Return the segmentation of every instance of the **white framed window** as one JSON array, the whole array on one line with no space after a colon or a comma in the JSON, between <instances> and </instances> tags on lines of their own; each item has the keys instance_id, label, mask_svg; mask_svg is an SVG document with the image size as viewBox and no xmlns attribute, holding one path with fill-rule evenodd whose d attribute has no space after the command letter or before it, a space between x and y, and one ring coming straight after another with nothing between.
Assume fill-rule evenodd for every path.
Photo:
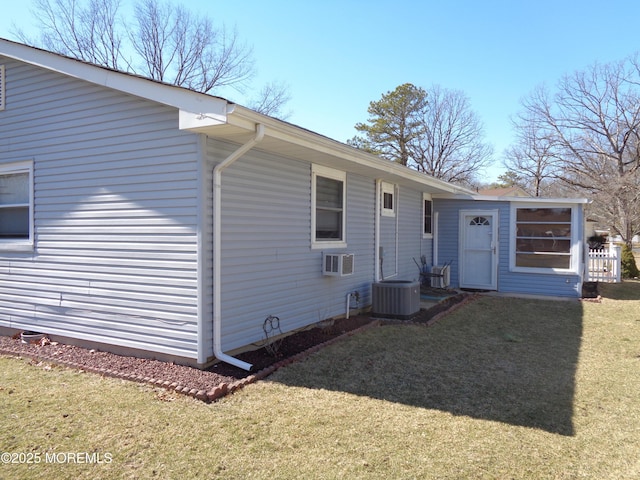
<instances>
[{"instance_id":1,"label":"white framed window","mask_svg":"<svg viewBox=\"0 0 640 480\"><path fill-rule=\"evenodd\" d=\"M423 223L422 230L424 238L433 238L434 229L433 228L433 204L431 195L423 192Z\"/></svg>"},{"instance_id":2,"label":"white framed window","mask_svg":"<svg viewBox=\"0 0 640 480\"><path fill-rule=\"evenodd\" d=\"M578 213L576 207L568 206L527 205L529 206L512 205L511 212L510 267L512 271L547 273L576 273L579 265L579 235L576 218Z\"/></svg>"},{"instance_id":3,"label":"white framed window","mask_svg":"<svg viewBox=\"0 0 640 480\"><path fill-rule=\"evenodd\" d=\"M318 165L312 165L311 203L312 207L311 223L312 233L312 248L346 248L346 172Z\"/></svg>"},{"instance_id":4,"label":"white framed window","mask_svg":"<svg viewBox=\"0 0 640 480\"><path fill-rule=\"evenodd\" d=\"M396 190L395 185L387 182L381 182L381 215L394 217L396 213Z\"/></svg>"},{"instance_id":5,"label":"white framed window","mask_svg":"<svg viewBox=\"0 0 640 480\"><path fill-rule=\"evenodd\" d=\"M4 110L5 108L5 99L6 97L5 92L6 88L5 73L5 67L4 65L0 65L0 111Z\"/></svg>"},{"instance_id":6,"label":"white framed window","mask_svg":"<svg viewBox=\"0 0 640 480\"><path fill-rule=\"evenodd\" d=\"M12 250L23 251L33 249L33 161L25 161L8 164L0 165L0 250Z\"/></svg>"}]
</instances>

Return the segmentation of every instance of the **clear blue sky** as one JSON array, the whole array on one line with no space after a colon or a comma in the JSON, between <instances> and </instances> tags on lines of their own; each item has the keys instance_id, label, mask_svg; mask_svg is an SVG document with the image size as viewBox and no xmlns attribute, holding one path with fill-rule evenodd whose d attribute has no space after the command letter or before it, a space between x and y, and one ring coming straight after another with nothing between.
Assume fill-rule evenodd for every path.
<instances>
[{"instance_id":1,"label":"clear blue sky","mask_svg":"<svg viewBox=\"0 0 640 480\"><path fill-rule=\"evenodd\" d=\"M340 0L306 1L260 0L181 0L185 6L230 27L236 26L241 39L253 46L258 76L255 80L256 87L274 79L288 84L292 98L290 122L343 142L357 134L353 125L366 120L368 103L407 81L427 89L432 84L463 91L484 123L487 141L494 145L497 166L502 152L513 140L509 118L518 111L520 99L541 82L553 86L562 76L597 62L617 61L640 50L640 36L637 26L640 15L640 1L624 0L595 1L591 0L464 0L435 1L423 0L358 1ZM30 1L5 2L0 20L0 36L11 39L12 22L34 34ZM234 92L225 92L224 97L242 104L246 100ZM495 168L486 173L490 180L502 170ZM126 6L133 0L122 0Z\"/></svg>"}]
</instances>

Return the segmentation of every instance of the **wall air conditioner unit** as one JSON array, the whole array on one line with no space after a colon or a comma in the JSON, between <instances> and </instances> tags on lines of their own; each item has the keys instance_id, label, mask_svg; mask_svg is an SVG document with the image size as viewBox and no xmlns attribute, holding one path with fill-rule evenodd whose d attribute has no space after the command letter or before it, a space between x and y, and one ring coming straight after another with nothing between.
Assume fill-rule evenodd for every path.
<instances>
[{"instance_id":1,"label":"wall air conditioner unit","mask_svg":"<svg viewBox=\"0 0 640 480\"><path fill-rule=\"evenodd\" d=\"M331 254L325 253L323 256L323 275L336 276L344 276L353 274L354 270L354 254Z\"/></svg>"},{"instance_id":2,"label":"wall air conditioner unit","mask_svg":"<svg viewBox=\"0 0 640 480\"><path fill-rule=\"evenodd\" d=\"M443 266L433 266L431 272L431 288L448 288L450 284L450 265Z\"/></svg>"}]
</instances>

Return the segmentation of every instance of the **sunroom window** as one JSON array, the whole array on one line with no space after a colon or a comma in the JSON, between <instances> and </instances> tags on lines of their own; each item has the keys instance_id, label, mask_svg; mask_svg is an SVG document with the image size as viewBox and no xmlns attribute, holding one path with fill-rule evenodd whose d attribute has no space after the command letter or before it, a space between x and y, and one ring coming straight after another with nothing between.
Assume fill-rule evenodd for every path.
<instances>
[{"instance_id":1,"label":"sunroom window","mask_svg":"<svg viewBox=\"0 0 640 480\"><path fill-rule=\"evenodd\" d=\"M549 269L558 269L567 270L572 268L572 208L516 208L515 263L515 267Z\"/></svg>"}]
</instances>

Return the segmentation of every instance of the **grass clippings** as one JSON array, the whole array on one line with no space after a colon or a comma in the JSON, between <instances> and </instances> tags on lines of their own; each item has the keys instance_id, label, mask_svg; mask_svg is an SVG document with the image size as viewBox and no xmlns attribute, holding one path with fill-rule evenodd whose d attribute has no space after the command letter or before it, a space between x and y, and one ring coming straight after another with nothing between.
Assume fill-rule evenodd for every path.
<instances>
[{"instance_id":1,"label":"grass clippings","mask_svg":"<svg viewBox=\"0 0 640 480\"><path fill-rule=\"evenodd\" d=\"M109 463L76 463L0 464L0 479L75 478L229 478L288 479L299 478L546 479L640 479L640 282L601 286L602 303L544 301L483 297L456 310L432 326L388 324L342 340L218 402L207 404L166 390L17 358L0 356L0 451L19 453L94 453L110 459ZM99 458L62 455L59 459Z\"/></svg>"}]
</instances>

